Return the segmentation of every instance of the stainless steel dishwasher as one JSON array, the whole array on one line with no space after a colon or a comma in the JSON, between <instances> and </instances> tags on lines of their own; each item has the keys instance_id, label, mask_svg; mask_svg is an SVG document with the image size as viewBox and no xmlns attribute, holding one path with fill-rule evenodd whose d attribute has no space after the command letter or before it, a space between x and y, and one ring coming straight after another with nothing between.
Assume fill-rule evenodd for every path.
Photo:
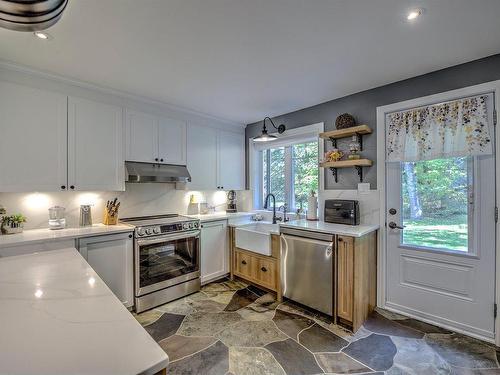
<instances>
[{"instance_id":1,"label":"stainless steel dishwasher","mask_svg":"<svg viewBox=\"0 0 500 375\"><path fill-rule=\"evenodd\" d=\"M282 244L281 263L281 279L283 295L292 300L332 316L334 315L334 270L335 262L334 235L310 231L281 227Z\"/></svg>"}]
</instances>

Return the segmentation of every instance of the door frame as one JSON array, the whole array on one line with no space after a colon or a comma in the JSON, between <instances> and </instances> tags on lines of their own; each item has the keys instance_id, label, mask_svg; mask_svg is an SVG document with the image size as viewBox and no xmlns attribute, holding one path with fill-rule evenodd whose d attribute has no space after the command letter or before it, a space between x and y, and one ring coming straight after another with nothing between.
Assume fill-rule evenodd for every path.
<instances>
[{"instance_id":1,"label":"door frame","mask_svg":"<svg viewBox=\"0 0 500 375\"><path fill-rule=\"evenodd\" d=\"M386 275L387 249L386 226L386 170L385 166L386 162L386 149L385 118L387 113L405 110L421 106L443 102L463 97L479 95L488 92L494 92L495 96L495 108L497 112L500 108L500 80L485 83L444 92L377 107L377 187L380 197L380 226L378 240L378 261L377 284L377 306L393 310L386 307ZM496 155L500 155L500 131L495 131L495 162L496 200L495 205L498 206L498 200L500 196L500 163L498 163ZM495 283L496 286L500 285L500 225L498 221L496 224L496 246L495 254L496 258ZM500 320L498 317L495 321L495 338L494 343L500 347ZM495 303L500 305L500 287L495 288ZM422 317L412 316L414 318L425 321ZM407 312L402 314L409 315ZM431 320L426 322L433 323Z\"/></svg>"}]
</instances>

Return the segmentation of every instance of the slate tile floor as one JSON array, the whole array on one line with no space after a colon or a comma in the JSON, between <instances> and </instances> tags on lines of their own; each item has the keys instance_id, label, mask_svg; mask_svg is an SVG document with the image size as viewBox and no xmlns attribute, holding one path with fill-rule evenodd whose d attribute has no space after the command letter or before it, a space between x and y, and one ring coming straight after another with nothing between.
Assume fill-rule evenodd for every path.
<instances>
[{"instance_id":1,"label":"slate tile floor","mask_svg":"<svg viewBox=\"0 0 500 375\"><path fill-rule=\"evenodd\" d=\"M273 296L241 282L224 280L204 286L200 292L140 314L135 317L167 353L170 359L168 374L225 375L275 375L356 374L424 375L429 374L479 375L500 374L499 361L500 354L494 346L437 327L381 310L374 312L367 322L354 335L332 324L327 317L303 308L288 301L280 304L276 302Z\"/></svg>"}]
</instances>

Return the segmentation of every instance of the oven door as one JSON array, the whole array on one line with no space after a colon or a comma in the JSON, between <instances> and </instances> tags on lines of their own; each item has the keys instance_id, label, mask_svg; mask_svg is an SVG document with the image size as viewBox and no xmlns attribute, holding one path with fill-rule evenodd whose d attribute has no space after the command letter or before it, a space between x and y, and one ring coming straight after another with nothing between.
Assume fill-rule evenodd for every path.
<instances>
[{"instance_id":1,"label":"oven door","mask_svg":"<svg viewBox=\"0 0 500 375\"><path fill-rule=\"evenodd\" d=\"M135 295L139 296L153 292L186 281L200 277L200 231L190 231L185 233L164 235L152 238L142 239L136 239L134 259L135 267Z\"/></svg>"}]
</instances>

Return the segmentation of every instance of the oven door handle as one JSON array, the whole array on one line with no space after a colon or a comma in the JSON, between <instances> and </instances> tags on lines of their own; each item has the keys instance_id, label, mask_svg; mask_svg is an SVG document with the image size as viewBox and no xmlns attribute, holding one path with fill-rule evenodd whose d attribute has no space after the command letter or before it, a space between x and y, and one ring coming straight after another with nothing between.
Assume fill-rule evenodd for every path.
<instances>
[{"instance_id":1,"label":"oven door handle","mask_svg":"<svg viewBox=\"0 0 500 375\"><path fill-rule=\"evenodd\" d=\"M162 236L149 239L137 239L137 243L139 246L143 245L147 245L176 240L188 238L193 237L199 237L201 232L198 230L194 230L196 231L183 232L185 233L174 235L164 235Z\"/></svg>"}]
</instances>

